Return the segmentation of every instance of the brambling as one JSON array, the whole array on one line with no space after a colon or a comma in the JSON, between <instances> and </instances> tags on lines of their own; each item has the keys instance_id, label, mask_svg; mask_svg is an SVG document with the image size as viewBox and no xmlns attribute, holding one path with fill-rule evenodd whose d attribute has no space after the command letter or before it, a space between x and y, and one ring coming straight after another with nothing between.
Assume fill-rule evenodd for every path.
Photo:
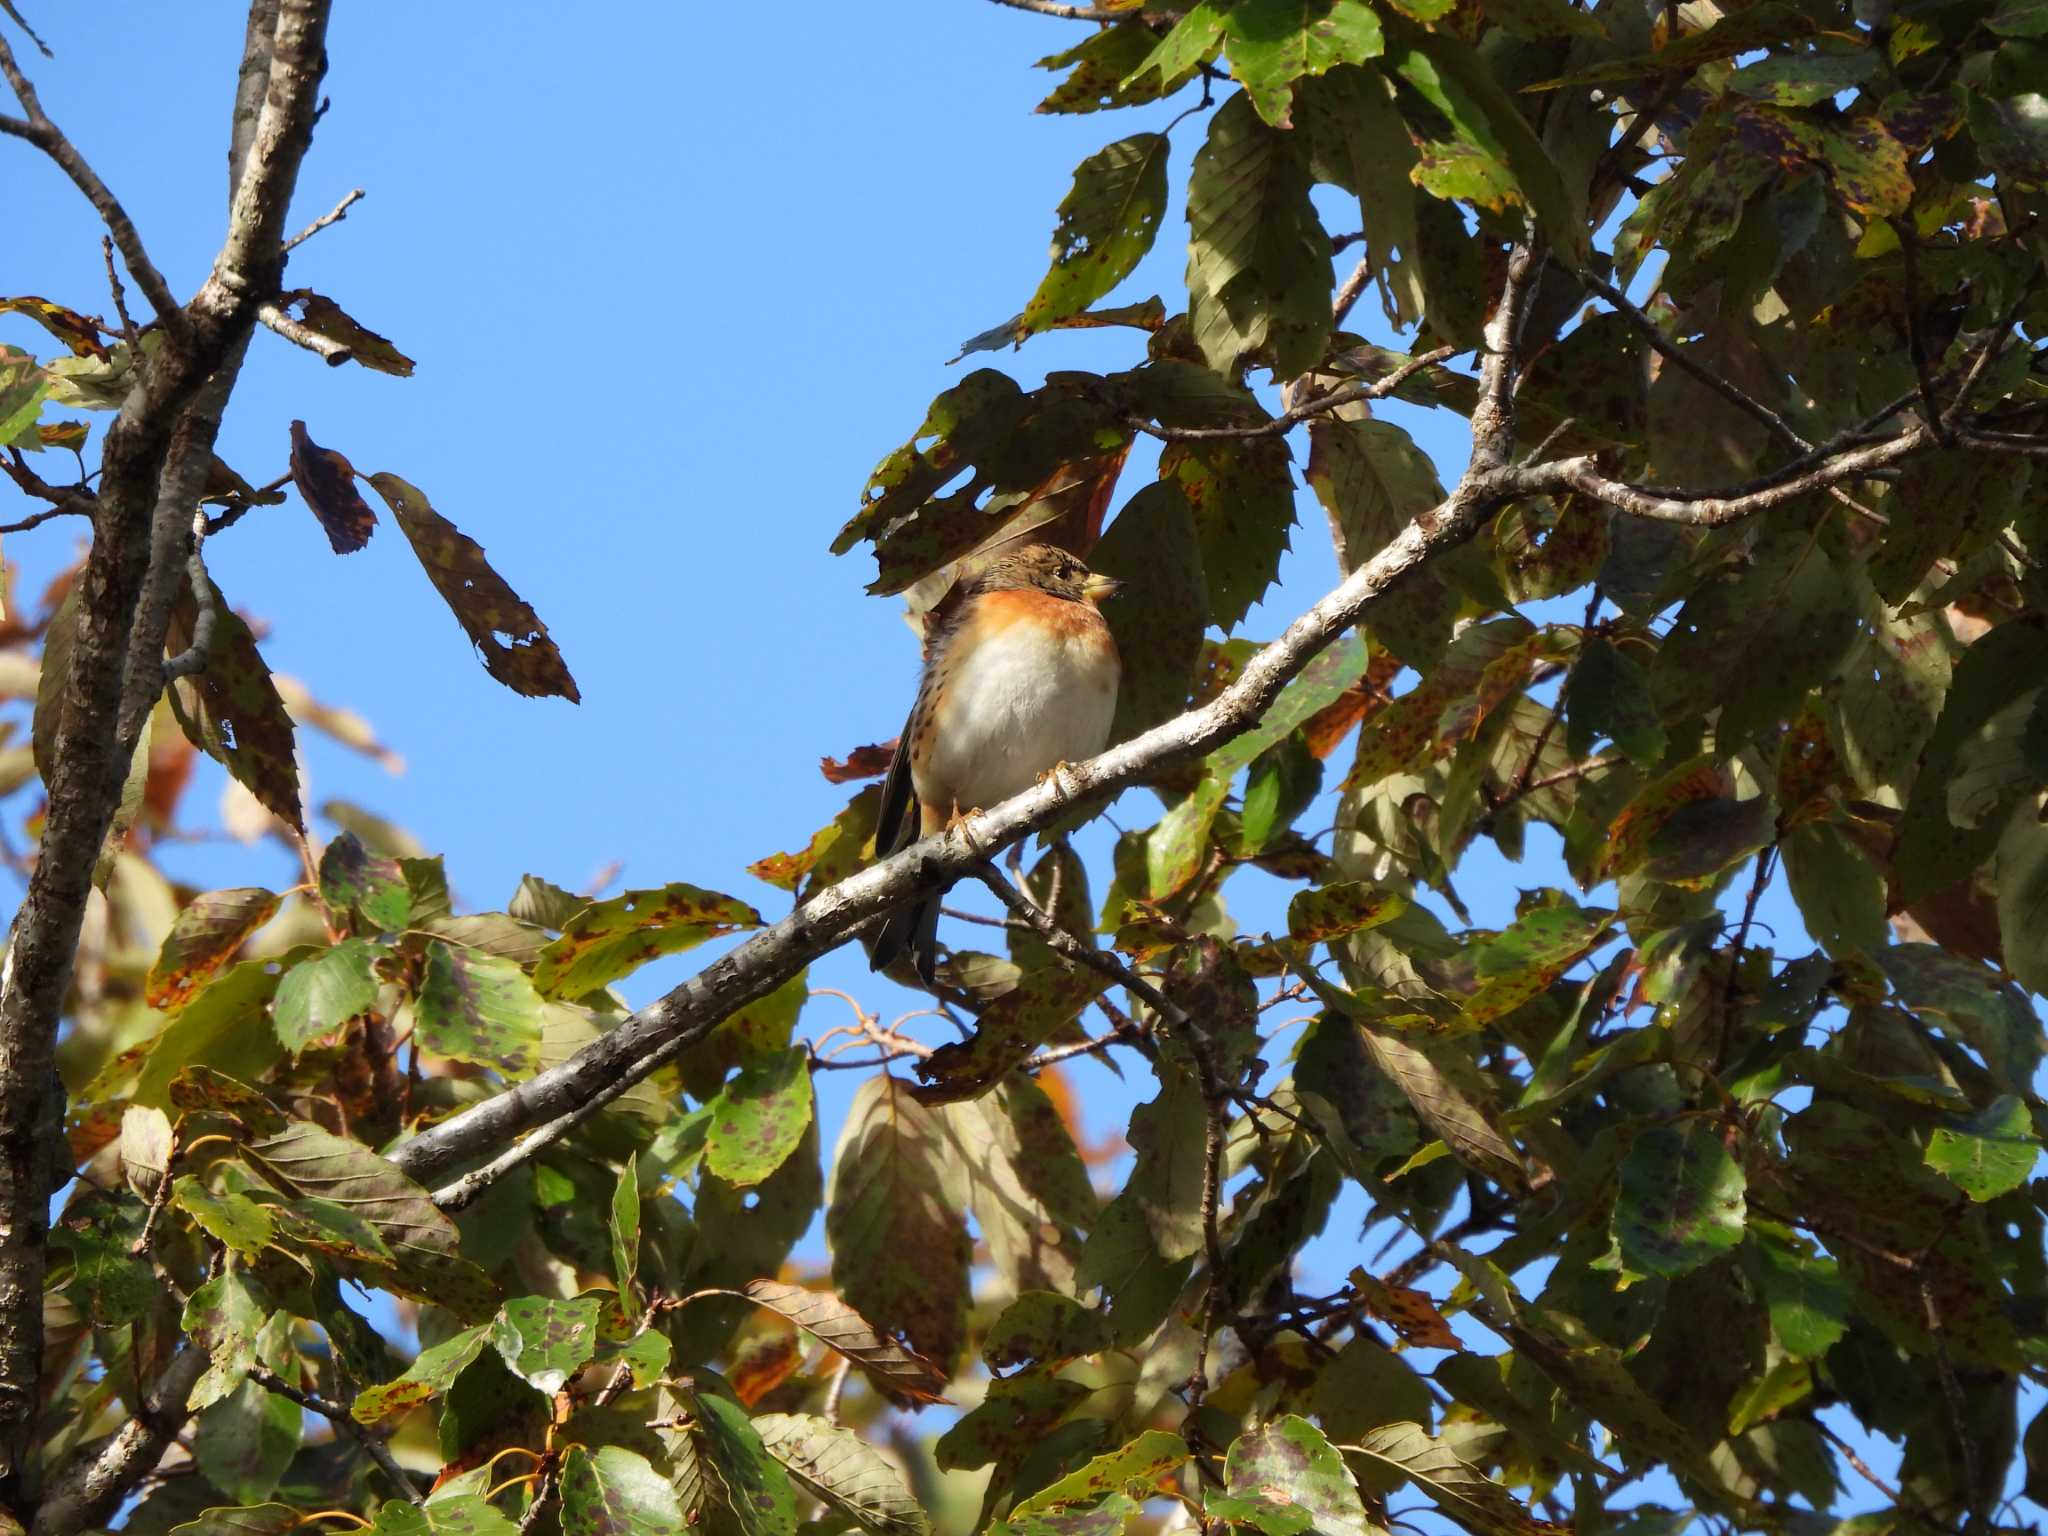
<instances>
[{"instance_id":1,"label":"brambling","mask_svg":"<svg viewBox=\"0 0 2048 1536\"><path fill-rule=\"evenodd\" d=\"M1075 556L1050 544L1034 543L1011 549L965 579L932 616L918 695L884 782L875 839L882 858L1028 788L1059 765L1092 757L1105 747L1115 711L1120 672L1118 649L1096 604L1120 584L1093 573ZM940 892L888 913L876 929L870 952L871 966L879 971L909 949L918 975L928 984L934 981Z\"/></svg>"}]
</instances>

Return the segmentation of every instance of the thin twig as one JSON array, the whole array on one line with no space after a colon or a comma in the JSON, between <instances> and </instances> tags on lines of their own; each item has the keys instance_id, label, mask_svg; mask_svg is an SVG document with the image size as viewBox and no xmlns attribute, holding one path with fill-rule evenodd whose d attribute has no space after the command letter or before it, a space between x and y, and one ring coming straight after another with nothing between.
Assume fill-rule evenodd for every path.
<instances>
[{"instance_id":1,"label":"thin twig","mask_svg":"<svg viewBox=\"0 0 2048 1536\"><path fill-rule=\"evenodd\" d=\"M131 359L137 364L141 363L140 333L126 306L124 287L120 280L114 257L114 246L111 236L102 236L103 257L113 303L122 325L122 334L131 349Z\"/></svg>"},{"instance_id":2,"label":"thin twig","mask_svg":"<svg viewBox=\"0 0 2048 1536\"><path fill-rule=\"evenodd\" d=\"M345 220L349 208L366 195L365 189L359 187L349 192L335 207L282 244L280 254L287 254L313 236L331 225Z\"/></svg>"},{"instance_id":3,"label":"thin twig","mask_svg":"<svg viewBox=\"0 0 2048 1536\"><path fill-rule=\"evenodd\" d=\"M326 1417L340 1430L348 1432L405 1498L416 1505L425 1503L424 1494L397 1462L383 1440L354 1418L348 1406L295 1387L264 1365L254 1363L246 1371L250 1380L270 1391L286 1398L302 1408Z\"/></svg>"},{"instance_id":4,"label":"thin twig","mask_svg":"<svg viewBox=\"0 0 2048 1536\"><path fill-rule=\"evenodd\" d=\"M1338 291L1333 302L1331 326L1333 330L1341 328L1355 304L1362 295L1372 276L1372 264L1369 256L1361 258Z\"/></svg>"},{"instance_id":5,"label":"thin twig","mask_svg":"<svg viewBox=\"0 0 2048 1536\"><path fill-rule=\"evenodd\" d=\"M1649 315L1629 300L1620 289L1587 271L1570 273L1603 298L1629 321L1661 356L1700 383L1764 425L1786 445L1803 454L1813 447L1783 416L1704 365L1671 340Z\"/></svg>"},{"instance_id":6,"label":"thin twig","mask_svg":"<svg viewBox=\"0 0 2048 1536\"><path fill-rule=\"evenodd\" d=\"M1094 7L1064 3L1059 0L994 0L995 3L1016 9L1063 19L1094 22L1115 22L1136 14L1128 10L1118 11L1101 10Z\"/></svg>"},{"instance_id":7,"label":"thin twig","mask_svg":"<svg viewBox=\"0 0 2048 1536\"><path fill-rule=\"evenodd\" d=\"M25 532L51 520L65 516L82 516L90 518L92 511L90 502L81 498L52 507L13 523L0 524L0 534Z\"/></svg>"},{"instance_id":8,"label":"thin twig","mask_svg":"<svg viewBox=\"0 0 2048 1536\"><path fill-rule=\"evenodd\" d=\"M1135 416L1128 418L1130 426L1165 441L1192 441L1277 436L1310 419L1347 404L1380 399L1395 392L1410 377L1457 354L1458 347L1444 346L1408 360L1378 381L1351 383L1290 409L1262 423L1240 427L1175 427L1162 425Z\"/></svg>"},{"instance_id":9,"label":"thin twig","mask_svg":"<svg viewBox=\"0 0 2048 1536\"><path fill-rule=\"evenodd\" d=\"M1907 332L1909 356L1915 370L1920 398L1928 425L1945 446L1952 441L1952 433L1946 416L1939 405L1923 324L1917 236L1909 221L1895 217L1890 222L1900 245L1905 289L1902 299Z\"/></svg>"}]
</instances>

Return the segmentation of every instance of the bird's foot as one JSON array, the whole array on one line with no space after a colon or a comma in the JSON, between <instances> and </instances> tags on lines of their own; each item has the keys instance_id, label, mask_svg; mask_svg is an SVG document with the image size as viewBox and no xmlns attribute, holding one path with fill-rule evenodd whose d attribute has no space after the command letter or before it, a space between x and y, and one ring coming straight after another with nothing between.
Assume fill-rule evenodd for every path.
<instances>
[{"instance_id":1,"label":"bird's foot","mask_svg":"<svg viewBox=\"0 0 2048 1536\"><path fill-rule=\"evenodd\" d=\"M1071 765L1063 759L1037 775L1037 782L1040 786L1051 782L1062 804L1070 803L1076 794L1067 777L1071 770Z\"/></svg>"}]
</instances>

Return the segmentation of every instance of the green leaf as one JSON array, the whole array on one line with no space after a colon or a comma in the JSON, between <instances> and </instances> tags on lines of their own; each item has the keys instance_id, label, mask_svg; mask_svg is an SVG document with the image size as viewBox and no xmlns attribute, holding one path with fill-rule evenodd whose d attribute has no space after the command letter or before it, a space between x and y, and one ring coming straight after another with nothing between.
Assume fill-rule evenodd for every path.
<instances>
[{"instance_id":1,"label":"green leaf","mask_svg":"<svg viewBox=\"0 0 2048 1536\"><path fill-rule=\"evenodd\" d=\"M1218 747L1206 761L1207 773L1227 783L1238 772L1334 702L1366 675L1369 659L1367 642L1354 630L1325 649L1287 685L1251 729Z\"/></svg>"},{"instance_id":2,"label":"green leaf","mask_svg":"<svg viewBox=\"0 0 2048 1536\"><path fill-rule=\"evenodd\" d=\"M1156 71L1161 80L1174 80L1190 73L1213 54L1223 40L1227 0L1199 0L1175 24L1121 84L1128 89L1143 76Z\"/></svg>"},{"instance_id":3,"label":"green leaf","mask_svg":"<svg viewBox=\"0 0 2048 1536\"><path fill-rule=\"evenodd\" d=\"M533 984L544 996L575 998L606 985L657 958L692 948L711 938L763 925L761 915L747 904L717 892L678 882L657 889L631 891L581 909L564 927L560 937L545 947L533 974Z\"/></svg>"},{"instance_id":4,"label":"green leaf","mask_svg":"<svg viewBox=\"0 0 2048 1536\"><path fill-rule=\"evenodd\" d=\"M378 1536L516 1536L518 1527L479 1494L451 1494L445 1485L425 1503L416 1505L401 1499L390 1499L379 1506L372 1530Z\"/></svg>"},{"instance_id":5,"label":"green leaf","mask_svg":"<svg viewBox=\"0 0 2048 1536\"><path fill-rule=\"evenodd\" d=\"M1164 76L1144 69L1159 40L1140 18L1132 17L1103 29L1075 47L1037 61L1036 68L1072 71L1034 110L1041 113L1084 113L1140 105L1175 93L1192 77L1193 63Z\"/></svg>"},{"instance_id":6,"label":"green leaf","mask_svg":"<svg viewBox=\"0 0 2048 1536\"><path fill-rule=\"evenodd\" d=\"M1193 511L1201 566L1208 593L1208 619L1226 631L1236 627L1277 578L1280 559L1289 547L1289 532L1295 520L1290 458L1285 444L1276 437L1168 443L1160 456L1160 479L1176 483Z\"/></svg>"},{"instance_id":7,"label":"green leaf","mask_svg":"<svg viewBox=\"0 0 2048 1536\"><path fill-rule=\"evenodd\" d=\"M1009 1304L982 1337L982 1356L993 1370L1000 1371L1033 1362L1065 1361L1109 1348L1112 1336L1104 1314L1064 1294L1045 1291L1025 1291Z\"/></svg>"},{"instance_id":8,"label":"green leaf","mask_svg":"<svg viewBox=\"0 0 2048 1536\"><path fill-rule=\"evenodd\" d=\"M1472 47L1445 31L1428 31L1404 23L1391 31L1386 54L1394 69L1455 126L1464 139L1511 170L1515 180L1513 195L1529 209L1567 267L1583 264L1589 246L1586 222L1543 144L1488 65Z\"/></svg>"},{"instance_id":9,"label":"green leaf","mask_svg":"<svg viewBox=\"0 0 2048 1536\"><path fill-rule=\"evenodd\" d=\"M945 1108L946 1124L957 1158L968 1174L968 1190L975 1221L995 1273L1017 1294L1037 1288L1071 1291L1081 1247L1079 1233L1093 1227L1099 1205L1090 1177L1058 1107L1033 1078L1011 1073L991 1093Z\"/></svg>"},{"instance_id":10,"label":"green leaf","mask_svg":"<svg viewBox=\"0 0 2048 1536\"><path fill-rule=\"evenodd\" d=\"M1556 1528L1536 1519L1512 1494L1456 1454L1450 1447L1416 1423L1393 1423L1365 1434L1355 1453L1360 1457L1406 1476L1448 1516L1479 1536L1533 1536Z\"/></svg>"},{"instance_id":11,"label":"green leaf","mask_svg":"<svg viewBox=\"0 0 2048 1536\"><path fill-rule=\"evenodd\" d=\"M430 940L425 949L425 969L414 1005L415 1027L420 1044L435 1054L492 1068L511 1080L529 1076L538 1068L543 1029L543 1001L524 970L514 961L462 946Z\"/></svg>"},{"instance_id":12,"label":"green leaf","mask_svg":"<svg viewBox=\"0 0 2048 1536\"><path fill-rule=\"evenodd\" d=\"M515 692L528 697L558 696L576 703L581 696L559 650L538 615L489 564L481 547L435 510L421 491L395 474L379 473L366 477L389 506L429 578L480 653L487 673Z\"/></svg>"},{"instance_id":13,"label":"green leaf","mask_svg":"<svg viewBox=\"0 0 2048 1536\"><path fill-rule=\"evenodd\" d=\"M1142 133L1112 144L1080 163L1067 197L1062 201L1053 237L1051 267L1022 313L1016 332L1018 341L1086 309L1120 283L1151 248L1164 212L1169 141L1164 134Z\"/></svg>"},{"instance_id":14,"label":"green leaf","mask_svg":"<svg viewBox=\"0 0 2048 1536\"><path fill-rule=\"evenodd\" d=\"M1361 63L1382 53L1383 43L1379 19L1362 0L1239 0L1224 17L1224 49L1234 74L1243 83L1261 117L1274 128L1290 129L1295 81L1324 73L1342 63Z\"/></svg>"},{"instance_id":15,"label":"green leaf","mask_svg":"<svg viewBox=\"0 0 2048 1536\"><path fill-rule=\"evenodd\" d=\"M528 1296L506 1302L491 1326L491 1342L509 1370L549 1397L562 1390L570 1378L594 1357L598 1340L598 1323L604 1300L598 1296L587 1296L564 1300Z\"/></svg>"},{"instance_id":16,"label":"green leaf","mask_svg":"<svg viewBox=\"0 0 2048 1536\"><path fill-rule=\"evenodd\" d=\"M761 1414L752 1421L767 1452L810 1494L875 1536L930 1536L930 1522L896 1466L849 1429L808 1414Z\"/></svg>"},{"instance_id":17,"label":"green leaf","mask_svg":"<svg viewBox=\"0 0 2048 1536\"><path fill-rule=\"evenodd\" d=\"M1503 1016L1539 994L1599 945L1615 917L1610 910L1578 908L1564 901L1531 906L1510 927L1478 946L1475 959L1480 989L1462 1003L1467 1018L1486 1022Z\"/></svg>"},{"instance_id":18,"label":"green leaf","mask_svg":"<svg viewBox=\"0 0 2048 1536\"><path fill-rule=\"evenodd\" d=\"M268 1503L242 1507L218 1507L205 1510L195 1519L172 1527L170 1536L283 1536L301 1526L301 1516L297 1510L283 1504Z\"/></svg>"},{"instance_id":19,"label":"green leaf","mask_svg":"<svg viewBox=\"0 0 2048 1536\"><path fill-rule=\"evenodd\" d=\"M922 1084L918 1095L933 1106L979 1095L1054 1034L1069 1025L1109 984L1097 973L1056 963L1024 974L1017 985L984 1007L969 1040L946 1043L916 1065Z\"/></svg>"},{"instance_id":20,"label":"green leaf","mask_svg":"<svg viewBox=\"0 0 2048 1536\"><path fill-rule=\"evenodd\" d=\"M1807 822L1787 834L1782 849L1789 884L1807 930L1830 955L1838 956L1882 949L1887 937L1885 884L1883 874L1841 830L1828 822Z\"/></svg>"},{"instance_id":21,"label":"green leaf","mask_svg":"<svg viewBox=\"0 0 2048 1536\"><path fill-rule=\"evenodd\" d=\"M400 1377L362 1389L351 1404L351 1415L359 1422L370 1426L398 1416L447 1392L464 1369L491 1343L492 1325L482 1324L461 1330L437 1344L422 1349Z\"/></svg>"},{"instance_id":22,"label":"green leaf","mask_svg":"<svg viewBox=\"0 0 2048 1536\"><path fill-rule=\"evenodd\" d=\"M2026 1104L2015 1095L2005 1093L1970 1118L1936 1127L1930 1134L1924 1157L1926 1164L1949 1179L1975 1202L1987 1202L2016 1188L2030 1179L2041 1151Z\"/></svg>"},{"instance_id":23,"label":"green leaf","mask_svg":"<svg viewBox=\"0 0 2048 1536\"><path fill-rule=\"evenodd\" d=\"M1312 1424L1296 1415L1285 1415L1239 1437L1229 1448L1225 1469L1226 1493L1261 1504L1306 1510L1319 1536L1384 1536L1384 1530L1368 1516L1352 1476L1341 1455ZM1266 1522L1255 1517L1251 1523L1264 1526Z\"/></svg>"},{"instance_id":24,"label":"green leaf","mask_svg":"<svg viewBox=\"0 0 2048 1536\"><path fill-rule=\"evenodd\" d=\"M1125 1504L1133 1514L1138 1504L1152 1496L1161 1479L1190 1460L1191 1452L1180 1435L1162 1430L1147 1430L1119 1449L1093 1458L1084 1466L1017 1502L1006 1519L1012 1532L1074 1530L1062 1517L1099 1503L1117 1512L1108 1529L1121 1530Z\"/></svg>"},{"instance_id":25,"label":"green leaf","mask_svg":"<svg viewBox=\"0 0 2048 1536\"><path fill-rule=\"evenodd\" d=\"M743 1536L794 1536L797 1524L795 1493L781 1464L770 1456L760 1435L743 1409L723 1398L702 1390L691 1397L698 1413L700 1442L727 1495L728 1505Z\"/></svg>"},{"instance_id":26,"label":"green leaf","mask_svg":"<svg viewBox=\"0 0 2048 1536\"><path fill-rule=\"evenodd\" d=\"M1197 524L1190 504L1177 483L1161 479L1141 489L1120 511L1088 558L1092 570L1120 580L1120 589L1100 606L1123 659L1111 743L1124 741L1185 710L1201 653L1208 601Z\"/></svg>"},{"instance_id":27,"label":"green leaf","mask_svg":"<svg viewBox=\"0 0 2048 1536\"><path fill-rule=\"evenodd\" d=\"M263 1299L252 1290L246 1271L238 1265L205 1282L190 1295L181 1317L191 1344L207 1353L210 1364L193 1390L188 1404L196 1413L240 1387L256 1357L256 1342L270 1315Z\"/></svg>"},{"instance_id":28,"label":"green leaf","mask_svg":"<svg viewBox=\"0 0 2048 1536\"><path fill-rule=\"evenodd\" d=\"M949 1372L964 1342L971 1247L965 1220L966 1186L938 1111L920 1104L904 1083L885 1071L867 1079L856 1092L836 1152L825 1221L835 1291L861 1315L882 1328L900 1333L920 1355Z\"/></svg>"},{"instance_id":29,"label":"green leaf","mask_svg":"<svg viewBox=\"0 0 2048 1536\"><path fill-rule=\"evenodd\" d=\"M706 1145L706 1164L723 1179L742 1187L759 1183L775 1171L800 1143L813 1115L809 1052L794 1048L777 1056L747 1063L710 1104L711 1116Z\"/></svg>"},{"instance_id":30,"label":"green leaf","mask_svg":"<svg viewBox=\"0 0 2048 1536\"><path fill-rule=\"evenodd\" d=\"M1446 495L1433 465L1404 429L1388 421L1322 419L1311 424L1307 478L1329 516L1340 566L1348 574L1383 550L1418 516L1442 503ZM1433 664L1449 638L1458 603L1435 571L1421 569L1372 605L1366 624L1374 636L1411 665L1423 670Z\"/></svg>"},{"instance_id":31,"label":"green leaf","mask_svg":"<svg viewBox=\"0 0 2048 1536\"><path fill-rule=\"evenodd\" d=\"M264 1500L277 1488L300 1445L303 1413L298 1404L247 1381L199 1414L191 1446L192 1460L212 1485L244 1506Z\"/></svg>"},{"instance_id":32,"label":"green leaf","mask_svg":"<svg viewBox=\"0 0 2048 1536\"><path fill-rule=\"evenodd\" d=\"M1325 350L1330 328L1331 264L1329 242L1309 198L1310 180L1306 149L1293 135L1262 122L1248 92L1239 92L1213 114L1206 142L1196 155L1188 191L1190 327L1210 367L1232 378L1246 354L1266 355L1278 377L1292 377L1313 365Z\"/></svg>"},{"instance_id":33,"label":"green leaf","mask_svg":"<svg viewBox=\"0 0 2048 1536\"><path fill-rule=\"evenodd\" d=\"M1853 1303L1835 1260L1806 1251L1788 1236L1782 1237L1752 1222L1749 1242L1742 1248L1746 1267L1764 1297L1775 1338L1788 1353L1804 1361L1820 1358L1839 1341L1847 1329Z\"/></svg>"},{"instance_id":34,"label":"green leaf","mask_svg":"<svg viewBox=\"0 0 2048 1536\"><path fill-rule=\"evenodd\" d=\"M2032 802L2025 802L2015 811L2002 834L1997 851L1998 914L2007 967L2022 984L2039 995L2048 996L2048 825L2043 824Z\"/></svg>"},{"instance_id":35,"label":"green leaf","mask_svg":"<svg viewBox=\"0 0 2048 1536\"><path fill-rule=\"evenodd\" d=\"M617 1179L609 1215L613 1273L621 1298L631 1298L638 1269L642 1223L641 1200L637 1170L634 1161L629 1160Z\"/></svg>"},{"instance_id":36,"label":"green leaf","mask_svg":"<svg viewBox=\"0 0 2048 1536\"><path fill-rule=\"evenodd\" d=\"M344 831L326 846L318 868L321 901L336 912L354 912L378 932L396 931L407 926L412 914L411 891L398 860L373 855L353 833Z\"/></svg>"},{"instance_id":37,"label":"green leaf","mask_svg":"<svg viewBox=\"0 0 2048 1536\"><path fill-rule=\"evenodd\" d=\"M1741 1244L1746 1214L1744 1173L1723 1144L1718 1127L1694 1119L1679 1125L1651 1126L1638 1134L1621 1166L1611 1230L1622 1265L1633 1274L1671 1278L1686 1274Z\"/></svg>"},{"instance_id":38,"label":"green leaf","mask_svg":"<svg viewBox=\"0 0 2048 1536\"><path fill-rule=\"evenodd\" d=\"M280 1043L295 1054L320 1037L330 1034L352 1019L370 1010L377 1001L379 985L373 966L386 951L367 940L353 937L298 963L285 973L277 987L272 1019Z\"/></svg>"},{"instance_id":39,"label":"green leaf","mask_svg":"<svg viewBox=\"0 0 2048 1536\"><path fill-rule=\"evenodd\" d=\"M132 1096L135 1104L168 1107L172 1082L188 1067L205 1067L244 1081L260 1078L283 1054L267 1009L280 981L271 962L252 961L233 967L184 1004L155 1039L142 1065Z\"/></svg>"},{"instance_id":40,"label":"green leaf","mask_svg":"<svg viewBox=\"0 0 2048 1536\"><path fill-rule=\"evenodd\" d=\"M1668 737L1656 711L1648 674L1625 650L1604 638L1590 638L1583 646L1566 684L1563 699L1567 723L1566 746L1574 758L1588 757L1597 738L1607 738L1638 764L1650 768L1664 758Z\"/></svg>"},{"instance_id":41,"label":"green leaf","mask_svg":"<svg viewBox=\"0 0 2048 1536\"><path fill-rule=\"evenodd\" d=\"M618 1446L604 1446L594 1449L571 1445L561 1468L561 1528L565 1536L667 1536L686 1527L685 1513L671 1485L643 1456Z\"/></svg>"},{"instance_id":42,"label":"green leaf","mask_svg":"<svg viewBox=\"0 0 2048 1536\"><path fill-rule=\"evenodd\" d=\"M172 1199L208 1234L243 1256L254 1259L270 1243L274 1230L270 1212L244 1195L231 1192L217 1195L209 1191L195 1178L189 1175L176 1178Z\"/></svg>"},{"instance_id":43,"label":"green leaf","mask_svg":"<svg viewBox=\"0 0 2048 1536\"><path fill-rule=\"evenodd\" d=\"M172 1010L188 1000L228 964L245 941L276 914L282 898L263 888L242 887L199 894L184 907L163 944L145 986L145 1001L153 1008Z\"/></svg>"}]
</instances>

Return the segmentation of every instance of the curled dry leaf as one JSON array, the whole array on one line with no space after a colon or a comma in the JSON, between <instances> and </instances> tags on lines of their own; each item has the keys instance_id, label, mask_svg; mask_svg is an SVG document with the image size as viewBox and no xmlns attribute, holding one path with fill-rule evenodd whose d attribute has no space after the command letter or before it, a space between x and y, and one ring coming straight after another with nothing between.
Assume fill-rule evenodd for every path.
<instances>
[{"instance_id":1,"label":"curled dry leaf","mask_svg":"<svg viewBox=\"0 0 2048 1536\"><path fill-rule=\"evenodd\" d=\"M940 1368L916 1352L883 1335L835 1294L758 1278L736 1293L806 1329L830 1348L861 1367L881 1389L897 1397L918 1402L944 1403L947 1377Z\"/></svg>"},{"instance_id":2,"label":"curled dry leaf","mask_svg":"<svg viewBox=\"0 0 2048 1536\"><path fill-rule=\"evenodd\" d=\"M295 420L290 424L291 448L289 464L293 482L326 533L336 554L353 553L366 545L376 525L376 516L354 487L355 471L349 460L339 452L319 446L310 439L303 421Z\"/></svg>"},{"instance_id":3,"label":"curled dry leaf","mask_svg":"<svg viewBox=\"0 0 2048 1536\"><path fill-rule=\"evenodd\" d=\"M820 759L820 771L828 782L838 784L876 777L886 773L897 747L897 740L893 738L889 742L857 746L842 760L826 756Z\"/></svg>"}]
</instances>

